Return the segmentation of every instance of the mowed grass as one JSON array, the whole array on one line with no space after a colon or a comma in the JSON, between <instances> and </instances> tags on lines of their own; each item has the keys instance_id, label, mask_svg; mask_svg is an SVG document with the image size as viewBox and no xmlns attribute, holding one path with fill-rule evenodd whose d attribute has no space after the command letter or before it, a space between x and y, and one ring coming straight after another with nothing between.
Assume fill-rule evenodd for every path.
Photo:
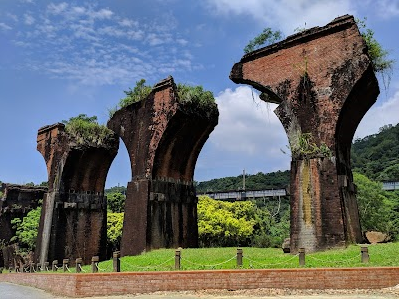
<instances>
[{"instance_id":1,"label":"mowed grass","mask_svg":"<svg viewBox=\"0 0 399 299\"><path fill-rule=\"evenodd\" d=\"M308 254L306 254L306 268L336 267L367 267L390 266L399 266L399 242L391 243L372 245L361 245L368 247L370 259L369 263L361 263L360 245L352 245L344 249L337 249ZM224 248L193 248L181 250L181 270L198 270L221 269L237 269L237 262L236 258L237 248L229 247ZM284 254L281 249L271 248L259 248L243 247L243 264L242 269L260 269L283 268L299 268L299 256L291 254ZM127 256L121 258L121 271L166 271L175 270L175 249L158 249L136 256ZM99 263L100 272L112 272L112 260L110 260ZM90 271L90 266L84 266L83 269L88 272Z\"/></svg>"}]
</instances>

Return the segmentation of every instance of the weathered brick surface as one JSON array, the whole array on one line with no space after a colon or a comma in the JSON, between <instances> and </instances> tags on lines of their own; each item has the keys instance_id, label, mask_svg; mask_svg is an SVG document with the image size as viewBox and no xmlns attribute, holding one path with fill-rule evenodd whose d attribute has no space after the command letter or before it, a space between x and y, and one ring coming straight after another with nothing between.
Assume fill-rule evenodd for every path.
<instances>
[{"instance_id":1,"label":"weathered brick surface","mask_svg":"<svg viewBox=\"0 0 399 299\"><path fill-rule=\"evenodd\" d=\"M370 59L367 54L367 48L352 16L343 16L322 27L316 27L291 36L281 42L245 55L233 68L230 77L234 82L250 84L262 92L261 99L279 104L275 111L287 133L291 148L297 147L304 133L310 134L316 146L326 145L332 152L332 157L318 153L305 156L299 153L292 153L291 182L291 251L296 252L300 245L310 251L362 241L354 184L350 164L350 151L352 139L360 120L375 101L379 93L378 83L375 77Z\"/></svg>"},{"instance_id":2,"label":"weathered brick surface","mask_svg":"<svg viewBox=\"0 0 399 299\"><path fill-rule=\"evenodd\" d=\"M46 126L38 130L37 149L43 156L47 165L49 189L43 204L35 255L35 260L42 263L55 260L61 261L68 257L73 265L76 258L82 258L85 264L90 263L92 256L98 255L101 259L105 259L106 243L106 198L104 194L105 181L110 166L117 153L119 141L116 135L108 139L106 144L99 145L95 144L78 142L65 131L62 123Z\"/></svg>"},{"instance_id":3,"label":"weathered brick surface","mask_svg":"<svg viewBox=\"0 0 399 299\"><path fill-rule=\"evenodd\" d=\"M0 187L0 191L3 191L3 196L0 200L0 239L7 245L8 243L15 234L15 230L10 222L16 218L22 219L27 215L29 211L38 207L39 201L43 199L44 195L47 191L47 187L36 187L12 184L3 184ZM13 254L7 254L15 251L11 250L3 249L5 251L0 250L0 267L4 267L8 268L13 266Z\"/></svg>"},{"instance_id":4,"label":"weathered brick surface","mask_svg":"<svg viewBox=\"0 0 399 299\"><path fill-rule=\"evenodd\" d=\"M193 182L194 169L199 153L218 121L217 107L210 107L208 115L196 113L187 109L178 100L177 91L172 76L155 85L151 93L146 99L123 108L116 112L106 125L121 137L125 144L129 154L132 172L132 181L128 183L125 207L125 213L121 246L121 255L134 255L153 248L168 247L193 247L198 245L197 210L197 199Z\"/></svg>"},{"instance_id":5,"label":"weathered brick surface","mask_svg":"<svg viewBox=\"0 0 399 299\"><path fill-rule=\"evenodd\" d=\"M144 272L84 274L15 274L0 274L0 281L29 285L49 291L56 294L74 297L99 296L147 293L159 291L179 291L213 289L226 289L230 290L264 288L295 289L377 289L396 286L399 282L399 267L377 267L375 268L330 268L308 269L223 270L203 271Z\"/></svg>"},{"instance_id":6,"label":"weathered brick surface","mask_svg":"<svg viewBox=\"0 0 399 299\"><path fill-rule=\"evenodd\" d=\"M34 187L22 185L10 184L1 184L0 189L3 193L3 196L0 200L0 239L4 240L8 242L15 233L15 231L12 227L11 220L15 218L19 218L21 219L26 216L29 211L38 207L39 201L43 199L44 195L47 191L47 187Z\"/></svg>"}]
</instances>

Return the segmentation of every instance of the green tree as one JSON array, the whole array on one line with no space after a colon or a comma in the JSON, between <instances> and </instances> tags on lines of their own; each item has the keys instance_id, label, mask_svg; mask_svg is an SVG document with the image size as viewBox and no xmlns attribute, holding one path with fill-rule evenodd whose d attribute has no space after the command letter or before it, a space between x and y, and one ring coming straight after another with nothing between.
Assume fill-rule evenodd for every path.
<instances>
[{"instance_id":1,"label":"green tree","mask_svg":"<svg viewBox=\"0 0 399 299\"><path fill-rule=\"evenodd\" d=\"M122 213L124 210L125 200L126 196L119 192L114 192L116 193L108 193L107 196L107 204L108 210L109 210L115 213Z\"/></svg>"},{"instance_id":2,"label":"green tree","mask_svg":"<svg viewBox=\"0 0 399 299\"><path fill-rule=\"evenodd\" d=\"M273 247L277 248L281 246L285 238L289 237L290 233L290 210L288 206L281 212L282 216L272 215L267 207L257 208L256 218L256 222L254 234L251 239L252 239L251 245L255 247Z\"/></svg>"},{"instance_id":3,"label":"green tree","mask_svg":"<svg viewBox=\"0 0 399 299\"><path fill-rule=\"evenodd\" d=\"M32 251L34 250L37 237L39 224L40 220L41 211L41 207L32 210L28 212L28 213L22 220L18 218L14 218L11 222L16 232L15 236L10 240L13 242L17 242L20 246L28 251Z\"/></svg>"},{"instance_id":4,"label":"green tree","mask_svg":"<svg viewBox=\"0 0 399 299\"><path fill-rule=\"evenodd\" d=\"M48 181L45 181L41 182L39 186L46 187L48 187Z\"/></svg>"},{"instance_id":5,"label":"green tree","mask_svg":"<svg viewBox=\"0 0 399 299\"><path fill-rule=\"evenodd\" d=\"M133 89L129 88L129 90L124 92L126 95L126 97L120 100L119 105L122 108L134 103L144 100L151 92L152 88L153 87L145 84L146 80L142 79L138 81L137 80L136 85Z\"/></svg>"},{"instance_id":6,"label":"green tree","mask_svg":"<svg viewBox=\"0 0 399 299\"><path fill-rule=\"evenodd\" d=\"M381 183L373 181L363 175L358 173L353 174L355 184L357 185L357 198L359 210L359 213L362 231L368 231L372 230L389 233L391 204L389 200L385 196Z\"/></svg>"},{"instance_id":7,"label":"green tree","mask_svg":"<svg viewBox=\"0 0 399 299\"><path fill-rule=\"evenodd\" d=\"M124 214L125 213L108 213L107 218L107 243L109 249L114 250L120 249L120 245L122 233Z\"/></svg>"},{"instance_id":8,"label":"green tree","mask_svg":"<svg viewBox=\"0 0 399 299\"><path fill-rule=\"evenodd\" d=\"M244 53L248 53L253 51L263 46L266 46L272 44L281 39L282 39L282 32L278 30L274 31L270 28L265 28L260 34L253 39L246 45L244 49Z\"/></svg>"},{"instance_id":9,"label":"green tree","mask_svg":"<svg viewBox=\"0 0 399 299\"><path fill-rule=\"evenodd\" d=\"M200 196L198 204L198 219L199 239L201 246L243 246L249 244L249 239L254 231L255 219L254 219L256 207L253 203L248 201L244 202L237 202L231 203L214 200L206 196Z\"/></svg>"}]
</instances>

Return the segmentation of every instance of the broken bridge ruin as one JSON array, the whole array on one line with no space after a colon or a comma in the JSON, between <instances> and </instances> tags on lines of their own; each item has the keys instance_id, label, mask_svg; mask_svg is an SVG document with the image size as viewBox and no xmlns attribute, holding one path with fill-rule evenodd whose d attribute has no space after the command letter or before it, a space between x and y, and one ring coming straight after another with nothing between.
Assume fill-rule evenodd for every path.
<instances>
[{"instance_id":1,"label":"broken bridge ruin","mask_svg":"<svg viewBox=\"0 0 399 299\"><path fill-rule=\"evenodd\" d=\"M173 78L169 77L155 85L149 96L144 100L132 104L117 111L109 121L107 126L119 135L125 144L130 158L132 174L132 181L128 183L125 205L125 213L121 245L121 255L136 255L148 250L159 248L198 247L197 206L197 199L193 179L195 165L201 149L218 122L218 111L215 103L205 111L199 112L191 103L183 103L179 97Z\"/></svg>"},{"instance_id":2,"label":"broken bridge ruin","mask_svg":"<svg viewBox=\"0 0 399 299\"><path fill-rule=\"evenodd\" d=\"M59 123L52 125L46 126L39 129L37 139L37 149L43 156L47 165L48 177L48 191L44 199L35 254L35 260L43 264L48 261L59 260L69 258L73 264L74 258L82 258L84 263L89 264L93 256L98 256L104 260L106 253L106 224L107 206L104 191L106 177L111 164L117 153L119 145L119 139L112 131L102 140L88 140L80 136L76 136L67 132L64 124Z\"/></svg>"},{"instance_id":3,"label":"broken bridge ruin","mask_svg":"<svg viewBox=\"0 0 399 299\"><path fill-rule=\"evenodd\" d=\"M283 125L288 137L292 155L291 170L291 252L297 252L299 248L304 248L308 251L315 251L362 241L356 196L356 187L353 182L350 159L350 152L353 136L360 121L376 100L379 93L379 88L368 53L367 47L352 16L347 15L335 19L324 27L317 27L295 34L280 42L244 55L239 63L235 64L230 75L231 81L250 85L262 92L261 98L265 101L279 104L275 112Z\"/></svg>"},{"instance_id":4,"label":"broken bridge ruin","mask_svg":"<svg viewBox=\"0 0 399 299\"><path fill-rule=\"evenodd\" d=\"M0 187L0 191L2 191L3 195L0 199L0 248L4 246L3 250L0 249L0 269L4 266L8 268L13 266L13 261L15 253L13 250L13 254L7 254L9 251L6 245L10 245L12 237L16 235L16 229L13 227L12 220L16 218L23 219L31 210L35 209L40 205L40 201L44 199L44 195L47 191L47 187L37 186L32 186L12 184L7 184L3 183Z\"/></svg>"}]
</instances>

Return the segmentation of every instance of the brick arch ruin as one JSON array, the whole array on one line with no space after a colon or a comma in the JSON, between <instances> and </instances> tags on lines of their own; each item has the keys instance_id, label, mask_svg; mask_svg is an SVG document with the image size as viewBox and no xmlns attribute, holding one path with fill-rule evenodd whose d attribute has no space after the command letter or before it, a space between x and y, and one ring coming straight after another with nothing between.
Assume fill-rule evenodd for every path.
<instances>
[{"instance_id":1,"label":"brick arch ruin","mask_svg":"<svg viewBox=\"0 0 399 299\"><path fill-rule=\"evenodd\" d=\"M109 168L117 153L119 145L119 139L114 133L101 144L84 141L79 141L66 132L64 124L59 123L52 125L46 126L39 129L37 139L37 149L43 156L47 166L49 187L43 203L35 254L35 260L43 264L47 261L59 260L60 264L63 258L71 259L72 265L77 257L83 258L84 263L88 264L93 256L98 256L104 260L106 252L106 198L104 194L105 181Z\"/></svg>"},{"instance_id":2,"label":"brick arch ruin","mask_svg":"<svg viewBox=\"0 0 399 299\"><path fill-rule=\"evenodd\" d=\"M367 48L352 16L347 15L336 19L323 27L316 27L291 36L280 42L253 52L242 57L241 61L233 66L230 77L236 83L243 83L251 85L262 92L261 99L279 104L275 111L286 131L292 151L291 176L291 251L295 252L302 247L312 251L334 247L362 241L358 211L350 162L350 150L353 136L361 119L376 100L379 93L378 84L367 52ZM304 150L301 145L306 137L314 146L312 151Z\"/></svg>"},{"instance_id":3,"label":"brick arch ruin","mask_svg":"<svg viewBox=\"0 0 399 299\"><path fill-rule=\"evenodd\" d=\"M86 263L94 255L103 255L105 251L105 229L106 201L103 193L106 175L118 149L118 135L124 142L130 157L132 180L128 183L121 249L121 255L134 255L150 249L164 247L194 247L198 245L197 200L193 183L194 167L201 149L218 122L218 114L216 106L206 115L197 113L180 102L173 78L169 77L155 85L150 95L144 100L118 110L106 125L117 134L108 147L82 147L68 137L62 124L43 127L38 132L38 149L45 159L49 176L49 189L43 207L36 253L37 260L43 263L47 260L82 257ZM275 112L284 126L292 149L291 178L291 251L296 252L301 246L311 251L362 241L358 211L350 163L350 151L353 135L361 119L376 100L379 90L367 49L352 16L343 16L322 27L316 27L294 35L281 42L245 55L233 68L230 77L234 82L249 84L261 91L263 100L280 104ZM300 147L306 135L313 147L311 151Z\"/></svg>"},{"instance_id":4,"label":"brick arch ruin","mask_svg":"<svg viewBox=\"0 0 399 299\"><path fill-rule=\"evenodd\" d=\"M194 169L199 153L218 121L218 112L216 103L205 113L201 113L190 105L179 102L177 89L171 76L155 85L149 96L144 100L130 105L117 111L107 124L114 132L101 144L73 136L65 131L65 126L60 123L39 128L37 140L37 149L43 156L47 166L49 187L43 205L35 254L35 260L43 264L47 261L69 258L73 265L77 257L82 258L84 263L88 264L93 256L98 256L104 260L106 252L106 222L107 208L104 188L107 174L119 148L119 136L124 142L129 154L132 172L132 181L128 183L126 198L121 250L122 255L134 255L150 249L164 247L196 247L198 243L197 212L197 199L193 182Z\"/></svg>"},{"instance_id":5,"label":"brick arch ruin","mask_svg":"<svg viewBox=\"0 0 399 299\"><path fill-rule=\"evenodd\" d=\"M132 181L128 183L125 206L125 214L121 246L121 255L135 255L147 250L164 247L196 247L198 243L197 212L197 199L193 182L194 169L200 151L211 133L218 122L218 113L216 105L210 109L207 115L197 113L179 101L176 86L171 76L155 85L150 95L144 100L130 105L117 111L109 121L107 126L119 135L125 144L129 154L132 172Z\"/></svg>"}]
</instances>

